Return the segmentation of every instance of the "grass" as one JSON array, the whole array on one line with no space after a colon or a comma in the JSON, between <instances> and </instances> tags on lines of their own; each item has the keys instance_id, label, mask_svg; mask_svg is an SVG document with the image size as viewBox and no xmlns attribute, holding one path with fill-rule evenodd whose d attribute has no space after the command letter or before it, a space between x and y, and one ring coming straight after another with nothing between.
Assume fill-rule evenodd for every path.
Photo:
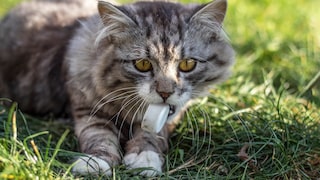
<instances>
[{"instance_id":1,"label":"grass","mask_svg":"<svg viewBox=\"0 0 320 180\"><path fill-rule=\"evenodd\" d=\"M225 26L233 45L237 52L237 60L232 77L226 82L211 91L211 95L198 101L190 110L185 119L179 126L173 135L170 141L171 148L167 156L163 175L154 179L315 179L320 177L320 82L319 78L320 56L320 13L317 9L320 5L320 1L316 0L305 1L301 0L285 1L257 0L238 1L230 0ZM10 109L0 106L0 179L104 179L108 177L73 177L70 172L70 163L77 154L77 142L72 132L72 126L49 119L44 121L26 115L19 111L18 105L14 103ZM140 179L141 177L132 175L132 171L126 170L122 165L114 169L114 175L109 179ZM5 9L0 9L0 14L4 13ZM1 7L11 7L9 4Z\"/></svg>"}]
</instances>

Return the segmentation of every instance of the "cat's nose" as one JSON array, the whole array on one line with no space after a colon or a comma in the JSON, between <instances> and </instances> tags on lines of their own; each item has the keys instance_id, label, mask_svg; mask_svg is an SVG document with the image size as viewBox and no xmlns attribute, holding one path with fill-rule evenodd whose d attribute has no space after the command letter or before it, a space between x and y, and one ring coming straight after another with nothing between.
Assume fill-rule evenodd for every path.
<instances>
[{"instance_id":1,"label":"cat's nose","mask_svg":"<svg viewBox=\"0 0 320 180\"><path fill-rule=\"evenodd\" d=\"M164 101L165 102L169 97L172 93L173 92L161 92L157 91L160 96L161 96Z\"/></svg>"},{"instance_id":2,"label":"cat's nose","mask_svg":"<svg viewBox=\"0 0 320 180\"><path fill-rule=\"evenodd\" d=\"M157 93L160 95L164 102L174 93L174 90L175 82L169 79L165 78L159 78L155 83L156 87L155 88Z\"/></svg>"}]
</instances>

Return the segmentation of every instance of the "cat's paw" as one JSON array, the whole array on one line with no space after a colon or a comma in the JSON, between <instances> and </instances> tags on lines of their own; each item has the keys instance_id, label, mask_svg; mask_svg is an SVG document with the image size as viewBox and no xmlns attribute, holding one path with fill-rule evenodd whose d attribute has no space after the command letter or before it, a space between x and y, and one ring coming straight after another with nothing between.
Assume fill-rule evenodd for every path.
<instances>
[{"instance_id":1,"label":"cat's paw","mask_svg":"<svg viewBox=\"0 0 320 180\"><path fill-rule=\"evenodd\" d=\"M161 159L159 154L153 151L142 151L142 152L138 154L136 153L131 153L126 155L123 159L123 163L126 165L128 169L143 168L149 168L151 169L144 170L139 174L151 177L149 176L155 176L161 173L162 171L162 165L163 163Z\"/></svg>"},{"instance_id":2,"label":"cat's paw","mask_svg":"<svg viewBox=\"0 0 320 180\"><path fill-rule=\"evenodd\" d=\"M92 174L104 174L108 176L110 176L112 173L110 165L104 160L94 156L89 155L87 156L83 156L79 157L77 161L75 163L72 169L72 173L75 174L83 175Z\"/></svg>"}]
</instances>

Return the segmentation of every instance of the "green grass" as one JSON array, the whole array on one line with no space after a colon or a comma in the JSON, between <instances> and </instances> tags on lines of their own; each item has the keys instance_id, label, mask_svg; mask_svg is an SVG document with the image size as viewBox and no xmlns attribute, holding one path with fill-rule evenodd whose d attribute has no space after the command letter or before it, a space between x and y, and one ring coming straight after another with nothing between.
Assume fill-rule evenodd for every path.
<instances>
[{"instance_id":1,"label":"green grass","mask_svg":"<svg viewBox=\"0 0 320 180\"><path fill-rule=\"evenodd\" d=\"M316 0L294 0L290 1L284 0L250 0L242 1L230 0L228 13L225 24L225 28L237 53L237 60L232 77L226 82L213 89L209 97L201 99L191 109L170 140L171 149L166 157L165 172L158 178L163 179L313 179L320 177L320 87L319 83L320 55L320 1ZM45 121L30 117L20 112L15 103L9 110L0 105L0 179L58 179L72 179L76 178L93 179L97 177L73 177L70 172L70 163L77 154L77 142L72 132L72 126L50 119ZM140 179L122 166L114 168L114 175L109 179ZM0 9L2 15L5 9ZM98 177L102 180L107 177Z\"/></svg>"}]
</instances>

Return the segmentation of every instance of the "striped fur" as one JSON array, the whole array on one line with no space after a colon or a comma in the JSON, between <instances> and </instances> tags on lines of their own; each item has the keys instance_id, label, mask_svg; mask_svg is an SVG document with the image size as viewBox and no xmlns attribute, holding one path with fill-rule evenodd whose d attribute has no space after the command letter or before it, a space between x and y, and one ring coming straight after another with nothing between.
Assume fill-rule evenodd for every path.
<instances>
[{"instance_id":1,"label":"striped fur","mask_svg":"<svg viewBox=\"0 0 320 180\"><path fill-rule=\"evenodd\" d=\"M217 0L205 5L182 5L177 3L163 2L141 2L120 6L115 6L108 2L98 1L98 8L91 8L81 0L55 1L42 0L23 4L13 10L1 21L0 32L0 54L0 96L10 98L19 102L21 108L29 113L41 115L51 113L57 116L64 114L70 114L75 123L75 132L79 140L81 152L89 155L85 158L80 158L74 169L75 173L85 174L100 171L110 175L109 168L122 163L126 164L128 168L136 168L146 166L152 166L157 172L146 170L141 173L150 177L160 171L164 160L163 155L168 149L168 141L169 135L185 110L189 101L206 93L210 86L226 79L230 73L230 68L233 63L234 53L231 47L227 42L222 27L227 5L225 0ZM156 135L144 131L139 127L147 106L152 103L167 103L174 107L175 113L170 116L165 127ZM196 62L195 68L189 72L179 71L178 66L182 59L193 58ZM139 59L147 59L152 65L152 70L147 72L139 72L133 63ZM55 7L47 11L42 11L40 7ZM93 165L85 170L84 164ZM38 20L44 13L46 18ZM16 21L22 25L16 26ZM92 164L94 159L97 166ZM151 158L153 162L146 162Z\"/></svg>"}]
</instances>

